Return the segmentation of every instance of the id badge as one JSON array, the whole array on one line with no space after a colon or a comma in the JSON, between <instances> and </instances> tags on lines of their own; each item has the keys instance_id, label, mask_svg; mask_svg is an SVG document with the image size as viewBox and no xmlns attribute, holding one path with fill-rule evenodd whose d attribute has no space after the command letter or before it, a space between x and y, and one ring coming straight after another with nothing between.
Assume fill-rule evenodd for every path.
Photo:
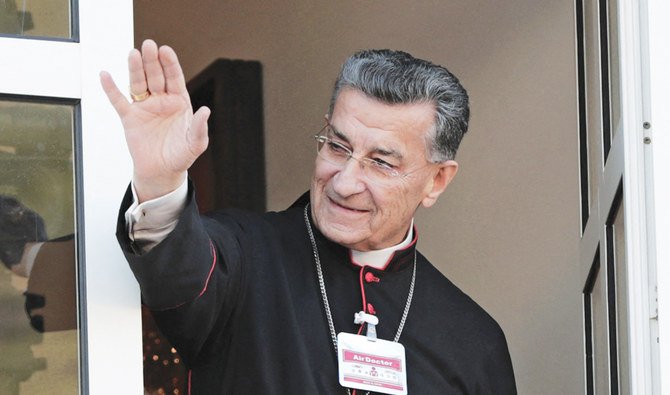
<instances>
[{"instance_id":1,"label":"id badge","mask_svg":"<svg viewBox=\"0 0 670 395\"><path fill-rule=\"evenodd\" d=\"M403 395L407 394L406 363L404 346L399 343L379 339L372 341L365 336L346 333L338 333L338 359L339 383L345 387L388 394Z\"/></svg>"}]
</instances>

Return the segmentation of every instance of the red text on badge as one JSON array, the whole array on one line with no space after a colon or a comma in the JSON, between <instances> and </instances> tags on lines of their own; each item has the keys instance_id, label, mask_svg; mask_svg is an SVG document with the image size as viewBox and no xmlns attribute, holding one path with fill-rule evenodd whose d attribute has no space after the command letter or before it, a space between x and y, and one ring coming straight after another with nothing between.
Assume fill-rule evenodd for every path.
<instances>
[{"instance_id":1,"label":"red text on badge","mask_svg":"<svg viewBox=\"0 0 670 395\"><path fill-rule=\"evenodd\" d=\"M387 358L368 354L360 353L348 350L344 350L344 354L343 356L344 362L355 362L375 366L380 366L398 371L401 371L401 363L400 359L392 358Z\"/></svg>"}]
</instances>

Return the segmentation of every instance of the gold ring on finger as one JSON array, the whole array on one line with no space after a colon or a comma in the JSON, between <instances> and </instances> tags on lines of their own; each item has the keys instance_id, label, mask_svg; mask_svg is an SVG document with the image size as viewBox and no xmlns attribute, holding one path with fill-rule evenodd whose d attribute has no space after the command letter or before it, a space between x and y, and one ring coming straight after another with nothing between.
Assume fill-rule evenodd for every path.
<instances>
[{"instance_id":1,"label":"gold ring on finger","mask_svg":"<svg viewBox=\"0 0 670 395\"><path fill-rule=\"evenodd\" d=\"M130 94L131 97L134 102L140 102L147 99L151 94L149 90L146 90L146 91L140 94L136 94L131 91Z\"/></svg>"}]
</instances>

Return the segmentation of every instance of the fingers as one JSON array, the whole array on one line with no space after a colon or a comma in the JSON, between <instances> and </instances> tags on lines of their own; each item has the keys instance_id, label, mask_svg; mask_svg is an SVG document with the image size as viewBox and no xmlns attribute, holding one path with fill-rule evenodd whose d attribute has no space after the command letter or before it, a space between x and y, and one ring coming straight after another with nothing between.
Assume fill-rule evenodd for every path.
<instances>
[{"instance_id":1,"label":"fingers","mask_svg":"<svg viewBox=\"0 0 670 395\"><path fill-rule=\"evenodd\" d=\"M118 88L114 82L110 74L103 70L100 74L100 81L103 89L112 105L120 116L126 113L130 105L128 101Z\"/></svg>"},{"instance_id":2,"label":"fingers","mask_svg":"<svg viewBox=\"0 0 670 395\"><path fill-rule=\"evenodd\" d=\"M161 46L158 51L159 60L162 66L165 78L166 90L168 93L183 94L187 93L184 75L176 54L173 49L168 46Z\"/></svg>"},{"instance_id":3,"label":"fingers","mask_svg":"<svg viewBox=\"0 0 670 395\"><path fill-rule=\"evenodd\" d=\"M153 40L146 40L142 43L141 51L134 49L129 55L128 62L130 78L130 88L132 93L139 95L148 90L154 95L158 95L166 92L183 95L187 93L184 75L177 56L173 49L168 46L161 46L160 49Z\"/></svg>"},{"instance_id":4,"label":"fingers","mask_svg":"<svg viewBox=\"0 0 670 395\"><path fill-rule=\"evenodd\" d=\"M141 53L137 49L133 49L130 53L128 57L128 63L130 87L130 92L139 95L147 91L148 88Z\"/></svg>"},{"instance_id":5,"label":"fingers","mask_svg":"<svg viewBox=\"0 0 670 395\"><path fill-rule=\"evenodd\" d=\"M194 113L191 126L188 137L190 148L195 157L199 156L201 154L206 150L208 143L208 128L207 121L210 115L211 111L208 107L203 106Z\"/></svg>"},{"instance_id":6,"label":"fingers","mask_svg":"<svg viewBox=\"0 0 670 395\"><path fill-rule=\"evenodd\" d=\"M142 44L141 50L142 54L142 61L146 78L146 83L151 94L156 95L165 93L165 78L163 73L163 69L158 58L158 48L156 43L152 40L145 40ZM142 91L134 93L142 93Z\"/></svg>"}]
</instances>

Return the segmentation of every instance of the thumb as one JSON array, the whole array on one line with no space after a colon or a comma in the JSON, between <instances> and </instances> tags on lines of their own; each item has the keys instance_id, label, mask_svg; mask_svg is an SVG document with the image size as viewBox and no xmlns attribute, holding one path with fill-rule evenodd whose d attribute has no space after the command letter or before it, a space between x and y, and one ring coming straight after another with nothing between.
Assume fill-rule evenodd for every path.
<instances>
[{"instance_id":1,"label":"thumb","mask_svg":"<svg viewBox=\"0 0 670 395\"><path fill-rule=\"evenodd\" d=\"M109 73L103 70L100 74L100 82L102 87L110 102L120 116L126 112L130 105L127 99L120 91Z\"/></svg>"},{"instance_id":2,"label":"thumb","mask_svg":"<svg viewBox=\"0 0 670 395\"><path fill-rule=\"evenodd\" d=\"M191 127L189 131L189 141L193 152L198 155L205 151L208 145L208 126L207 122L210 115L211 111L208 107L204 106L199 108L193 116Z\"/></svg>"}]
</instances>

